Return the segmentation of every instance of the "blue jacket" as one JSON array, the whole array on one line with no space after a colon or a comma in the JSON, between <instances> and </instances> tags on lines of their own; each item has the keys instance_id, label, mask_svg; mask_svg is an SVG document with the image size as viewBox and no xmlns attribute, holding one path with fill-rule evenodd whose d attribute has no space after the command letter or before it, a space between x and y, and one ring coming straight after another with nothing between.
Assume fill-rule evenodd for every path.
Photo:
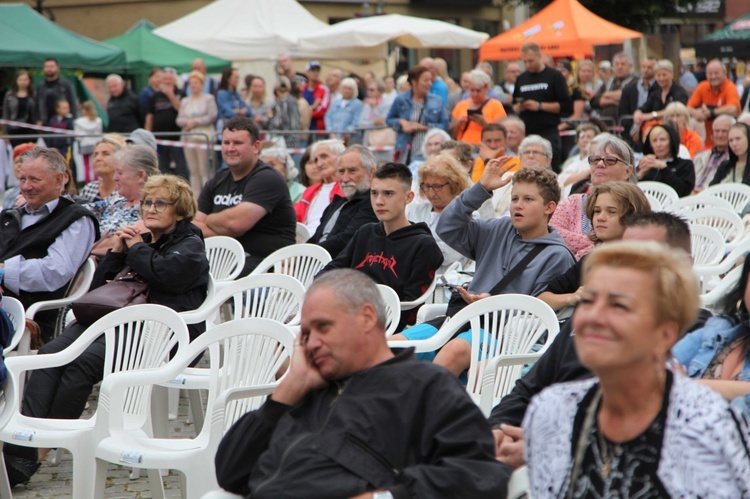
<instances>
[{"instance_id":1,"label":"blue jacket","mask_svg":"<svg viewBox=\"0 0 750 499\"><path fill-rule=\"evenodd\" d=\"M235 91L225 90L219 90L217 96L217 105L219 114L219 118L225 120L237 116L233 109L242 108L247 110L246 116L250 117L250 108L239 93Z\"/></svg>"},{"instance_id":2,"label":"blue jacket","mask_svg":"<svg viewBox=\"0 0 750 499\"><path fill-rule=\"evenodd\" d=\"M399 121L401 119L411 120L412 106L412 90L398 94L392 105L386 120L387 125L394 129L397 133L395 148L400 154L399 158L405 158L407 146L411 139L411 134L404 132L401 128ZM443 102L441 98L429 93L426 97L425 107L421 123L430 128L436 127L448 131L449 127L449 118Z\"/></svg>"},{"instance_id":3,"label":"blue jacket","mask_svg":"<svg viewBox=\"0 0 750 499\"><path fill-rule=\"evenodd\" d=\"M724 316L718 316L709 319L702 328L689 333L672 348L672 355L680 364L684 366L690 378L701 378L713 358L726 346L742 336L750 334L746 325L732 320ZM746 415L750 416L750 393L730 401L732 405L743 411ZM738 378L742 381L750 381L750 354L745 359L744 366Z\"/></svg>"},{"instance_id":4,"label":"blue jacket","mask_svg":"<svg viewBox=\"0 0 750 499\"><path fill-rule=\"evenodd\" d=\"M340 97L335 99L329 107L325 115L325 124L326 130L337 131L345 131L354 132L358 124L362 110L362 101L356 98L352 98L347 101ZM345 106L341 105L346 102ZM339 136L342 134L336 134Z\"/></svg>"},{"instance_id":5,"label":"blue jacket","mask_svg":"<svg viewBox=\"0 0 750 499\"><path fill-rule=\"evenodd\" d=\"M448 101L449 94L449 90L447 84L441 79L436 78L430 88L429 93L435 95L439 97L443 100L443 104L446 105Z\"/></svg>"}]
</instances>

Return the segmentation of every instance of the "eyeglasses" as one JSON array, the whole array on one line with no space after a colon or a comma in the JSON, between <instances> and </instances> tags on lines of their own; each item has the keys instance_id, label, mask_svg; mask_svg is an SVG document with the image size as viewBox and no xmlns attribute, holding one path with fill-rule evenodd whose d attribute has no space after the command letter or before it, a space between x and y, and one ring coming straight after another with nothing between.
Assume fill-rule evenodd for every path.
<instances>
[{"instance_id":1,"label":"eyeglasses","mask_svg":"<svg viewBox=\"0 0 750 499\"><path fill-rule=\"evenodd\" d=\"M593 166L597 164L602 160L606 166L615 166L619 161L626 165L629 164L624 161L616 157L610 156L605 157L601 156L588 156L588 163Z\"/></svg>"},{"instance_id":2,"label":"eyeglasses","mask_svg":"<svg viewBox=\"0 0 750 499\"><path fill-rule=\"evenodd\" d=\"M141 207L141 211L146 212L150 211L151 208L154 207L157 213L161 213L165 211L168 206L174 205L175 204L164 201L159 200L155 201L147 200L143 200L140 205Z\"/></svg>"},{"instance_id":3,"label":"eyeglasses","mask_svg":"<svg viewBox=\"0 0 750 499\"><path fill-rule=\"evenodd\" d=\"M526 150L521 153L522 158L523 157L544 156L546 157L548 155L544 152L533 150Z\"/></svg>"},{"instance_id":4,"label":"eyeglasses","mask_svg":"<svg viewBox=\"0 0 750 499\"><path fill-rule=\"evenodd\" d=\"M446 183L440 184L429 184L421 183L419 187L422 191L426 193L429 189L437 193L441 192L444 187L448 185L447 181Z\"/></svg>"}]
</instances>

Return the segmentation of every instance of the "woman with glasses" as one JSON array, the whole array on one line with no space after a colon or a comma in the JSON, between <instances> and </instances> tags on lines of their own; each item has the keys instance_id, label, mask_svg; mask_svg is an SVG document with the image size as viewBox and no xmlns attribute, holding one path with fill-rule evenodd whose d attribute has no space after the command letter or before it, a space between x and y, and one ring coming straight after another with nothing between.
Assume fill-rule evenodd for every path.
<instances>
[{"instance_id":1,"label":"woman with glasses","mask_svg":"<svg viewBox=\"0 0 750 499\"><path fill-rule=\"evenodd\" d=\"M93 279L91 290L104 285L127 267L149 283L148 302L165 306L178 312L196 309L205 300L209 278L209 267L201 231L191 223L197 211L197 204L190 186L180 177L169 175L155 175L143 185L139 205L144 225L149 234L131 225L120 227L114 236L116 242L99 265ZM23 402L24 414L30 417L60 419L79 419L94 385L102 379L105 351L105 341L103 336L91 344L76 360L64 366L34 371L27 384ZM5 445L4 449L6 466L11 485L27 482L37 470L49 449ZM62 334L39 349L39 355L62 351L75 341L87 328L74 321ZM202 324L188 326L191 339L195 339L205 329Z\"/></svg>"},{"instance_id":2,"label":"woman with glasses","mask_svg":"<svg viewBox=\"0 0 750 499\"><path fill-rule=\"evenodd\" d=\"M634 155L630 146L620 139L608 133L601 133L590 142L588 162L590 167L590 176L588 181L577 184L571 191L575 193L577 186L581 193L572 194L558 205L550 221L550 225L556 229L562 236L571 252L579 258L587 253L593 248L593 243L588 236L593 227L591 221L586 214L585 206L590 189L608 181L628 181L632 183L637 183L637 178L634 174Z\"/></svg>"},{"instance_id":3,"label":"woman with glasses","mask_svg":"<svg viewBox=\"0 0 750 499\"><path fill-rule=\"evenodd\" d=\"M459 261L464 268L472 261L451 248L439 238L435 230L443 210L450 202L471 185L471 181L465 169L455 157L449 153L445 152L428 158L418 169L419 196L428 202L407 204L406 213L408 220L414 223L423 222L428 225L443 255L443 265L435 272L442 275L454 262Z\"/></svg>"},{"instance_id":4,"label":"woman with glasses","mask_svg":"<svg viewBox=\"0 0 750 499\"><path fill-rule=\"evenodd\" d=\"M648 133L643 149L644 155L638 163L637 175L640 181L654 181L664 183L672 187L681 198L691 194L695 185L695 169L692 161L678 157L680 142L679 132L669 125L655 125Z\"/></svg>"}]
</instances>

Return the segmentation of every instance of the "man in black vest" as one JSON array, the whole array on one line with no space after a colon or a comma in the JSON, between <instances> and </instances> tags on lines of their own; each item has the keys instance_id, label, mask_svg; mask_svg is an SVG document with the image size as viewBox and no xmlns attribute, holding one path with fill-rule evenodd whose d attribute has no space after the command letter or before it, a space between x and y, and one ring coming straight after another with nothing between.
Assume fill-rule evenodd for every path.
<instances>
[{"instance_id":1,"label":"man in black vest","mask_svg":"<svg viewBox=\"0 0 750 499\"><path fill-rule=\"evenodd\" d=\"M370 182L372 175L377 167L377 161L372 152L362 145L352 145L337 160L337 167L339 174L339 180L344 196L335 195L333 201L326 207L315 233L307 242L322 246L335 258L351 239L354 234L361 226L378 221L373 210L370 200Z\"/></svg>"},{"instance_id":2,"label":"man in black vest","mask_svg":"<svg viewBox=\"0 0 750 499\"><path fill-rule=\"evenodd\" d=\"M54 148L33 148L22 155L19 180L21 192L27 202L22 207L0 212L0 281L6 295L18 298L27 308L34 303L63 297L69 283L88 256L95 240L99 238L98 224L91 212L65 197L61 197L66 169L65 160ZM56 311L38 313L35 318L41 329L43 340L48 341L54 333Z\"/></svg>"}]
</instances>

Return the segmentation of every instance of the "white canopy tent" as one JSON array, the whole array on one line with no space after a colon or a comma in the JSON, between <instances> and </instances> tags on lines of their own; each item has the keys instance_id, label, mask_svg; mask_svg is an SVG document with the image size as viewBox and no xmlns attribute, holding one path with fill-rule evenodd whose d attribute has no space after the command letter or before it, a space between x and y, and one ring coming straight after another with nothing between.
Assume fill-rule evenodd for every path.
<instances>
[{"instance_id":1,"label":"white canopy tent","mask_svg":"<svg viewBox=\"0 0 750 499\"><path fill-rule=\"evenodd\" d=\"M316 60L356 60L377 61L381 67L388 56L386 44L369 48L357 47L345 43L323 49L310 45L302 51L298 46L298 38L303 35L310 35L327 30L330 26L315 17L295 0L217 0L202 8L157 29L153 32L169 40L212 55L233 61L242 74L250 73L263 76L268 82L272 82L275 74L274 65L279 55L287 53L299 61ZM268 84L269 93L274 85Z\"/></svg>"},{"instance_id":2,"label":"white canopy tent","mask_svg":"<svg viewBox=\"0 0 750 499\"><path fill-rule=\"evenodd\" d=\"M488 34L472 30L441 21L393 14L347 20L328 27L324 30L308 34L301 34L299 40L299 49L304 50L328 50L342 46L355 47L361 50L378 47L386 47L390 40L408 48L461 48L476 49L489 38Z\"/></svg>"}]
</instances>

